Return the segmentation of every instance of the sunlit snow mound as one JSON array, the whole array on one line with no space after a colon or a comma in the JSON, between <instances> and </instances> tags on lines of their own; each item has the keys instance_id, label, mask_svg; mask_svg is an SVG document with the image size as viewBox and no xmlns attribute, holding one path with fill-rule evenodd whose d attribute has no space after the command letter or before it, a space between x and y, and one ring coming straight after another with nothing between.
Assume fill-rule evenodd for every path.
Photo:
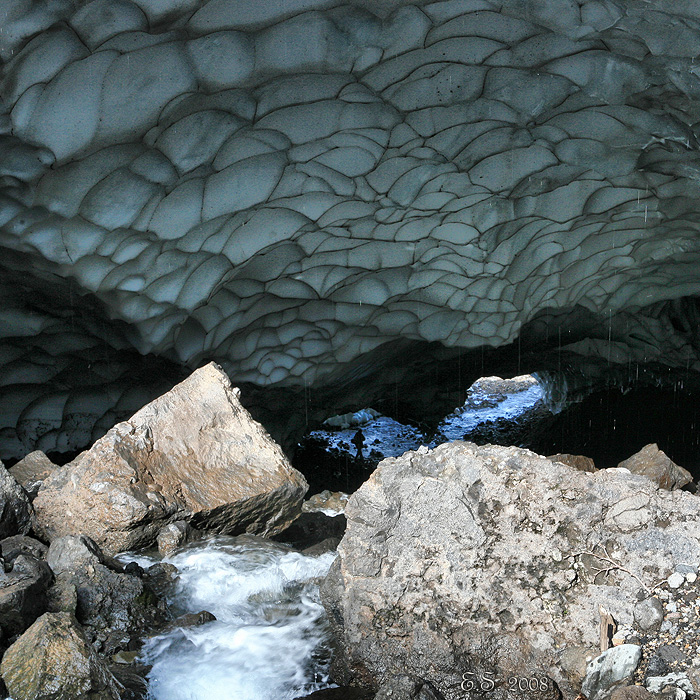
<instances>
[{"instance_id":1,"label":"sunlit snow mound","mask_svg":"<svg viewBox=\"0 0 700 700\"><path fill-rule=\"evenodd\" d=\"M510 343L542 310L583 313L590 323L574 349L616 361L660 359L681 366L697 365L693 331L696 306L671 307L668 301L699 294L700 160L696 135L700 112L700 9L692 2L621 0L450 0L439 2L288 0L273 3L238 0L96 0L91 2L6 0L0 9L0 57L4 63L0 95L0 274L0 332L5 339L3 386L47 386L28 354L47 327L52 328L51 359L80 354L81 343L114 351L120 344L191 367L214 358L236 381L270 385L317 385L348 363L397 338L469 348ZM16 432L33 397L0 410L3 429ZM75 328L75 313L65 314L67 292L75 309L87 298L100 321ZM46 429L61 431L61 406L46 411ZM38 306L22 288L49 290L46 302ZM119 400L113 396L92 407L98 413Z\"/></svg>"}]
</instances>

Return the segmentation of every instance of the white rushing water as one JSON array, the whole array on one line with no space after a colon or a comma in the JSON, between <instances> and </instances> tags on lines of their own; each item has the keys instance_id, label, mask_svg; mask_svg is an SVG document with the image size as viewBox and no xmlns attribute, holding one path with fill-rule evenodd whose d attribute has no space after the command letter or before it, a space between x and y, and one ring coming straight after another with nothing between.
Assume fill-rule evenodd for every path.
<instances>
[{"instance_id":1,"label":"white rushing water","mask_svg":"<svg viewBox=\"0 0 700 700\"><path fill-rule=\"evenodd\" d=\"M206 610L214 614L218 620L196 627L176 630L148 641L143 650L143 660L153 667L149 675L150 695L154 700L290 700L328 686L326 670L328 658L325 614L319 600L317 580L326 574L335 556L331 553L310 557L257 537L219 537L186 546L165 560L176 566L181 573L169 601L176 615ZM129 556L131 560L148 567L157 560L141 556Z\"/></svg>"}]
</instances>

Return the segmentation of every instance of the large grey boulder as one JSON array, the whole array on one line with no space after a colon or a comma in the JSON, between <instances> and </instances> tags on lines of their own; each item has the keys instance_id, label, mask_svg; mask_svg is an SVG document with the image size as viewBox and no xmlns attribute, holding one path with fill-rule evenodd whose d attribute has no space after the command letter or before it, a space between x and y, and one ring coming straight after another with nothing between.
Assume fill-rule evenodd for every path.
<instances>
[{"instance_id":1,"label":"large grey boulder","mask_svg":"<svg viewBox=\"0 0 700 700\"><path fill-rule=\"evenodd\" d=\"M247 532L269 536L280 531L297 516L307 485L303 476L293 469L280 448L240 404L238 390L232 388L227 376L214 362L198 370L167 393L138 411L130 420L117 425L73 462L52 474L44 483L34 503L38 531L49 540L68 534L86 534L111 554L153 544L162 526L184 520L201 529L230 534Z\"/></svg>"},{"instance_id":2,"label":"large grey boulder","mask_svg":"<svg viewBox=\"0 0 700 700\"><path fill-rule=\"evenodd\" d=\"M80 626L73 616L68 613L45 613L5 652L0 665L0 672L13 700L115 700L119 700L121 688L103 661L98 658Z\"/></svg>"},{"instance_id":3,"label":"large grey boulder","mask_svg":"<svg viewBox=\"0 0 700 700\"><path fill-rule=\"evenodd\" d=\"M678 564L700 560L700 500L689 492L661 490L650 480L616 468L588 474L518 448L452 443L384 460L367 482L351 497L345 511L349 523L336 560L321 590L338 645L335 670L338 681L380 685L384 677L408 673L432 683L448 700L463 698L460 688L463 673L492 673L504 682L489 694L489 698L510 697L505 679L544 672L568 695L580 692L563 672L561 661L567 651L597 649L600 643L600 605L604 606L621 626L635 628L634 611L640 599L647 598Z\"/></svg>"},{"instance_id":4,"label":"large grey boulder","mask_svg":"<svg viewBox=\"0 0 700 700\"><path fill-rule=\"evenodd\" d=\"M33 510L28 495L0 461L0 539L19 534L27 534L32 526Z\"/></svg>"},{"instance_id":5,"label":"large grey boulder","mask_svg":"<svg viewBox=\"0 0 700 700\"><path fill-rule=\"evenodd\" d=\"M659 487L671 490L681 488L691 483L693 479L692 474L682 467L674 463L663 451L659 449L657 444L648 444L638 452L618 464L618 467L625 468L636 474L644 476L655 482Z\"/></svg>"}]
</instances>

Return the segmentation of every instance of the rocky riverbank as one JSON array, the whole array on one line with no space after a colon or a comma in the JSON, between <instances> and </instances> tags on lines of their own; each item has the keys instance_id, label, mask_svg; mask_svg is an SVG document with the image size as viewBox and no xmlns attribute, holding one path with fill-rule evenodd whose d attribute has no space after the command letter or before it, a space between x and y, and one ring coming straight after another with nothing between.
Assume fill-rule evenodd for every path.
<instances>
[{"instance_id":1,"label":"rocky riverbank","mask_svg":"<svg viewBox=\"0 0 700 700\"><path fill-rule=\"evenodd\" d=\"M143 639L173 626L192 626L214 619L207 611L177 620L165 601L165 593L179 572L169 564L156 564L145 570L134 562L124 565L113 557L124 551L144 547L157 547L165 554L201 533L274 535L281 532L298 517L307 485L302 475L291 467L282 451L240 405L238 393L218 366L210 364L193 373L189 378L118 425L68 465L58 468L37 452L12 467L12 474L0 466L0 531L2 554L0 577L0 643L3 653L0 673L13 700L135 699L145 697L147 668L134 663Z\"/></svg>"},{"instance_id":2,"label":"rocky riverbank","mask_svg":"<svg viewBox=\"0 0 700 700\"><path fill-rule=\"evenodd\" d=\"M643 700L651 695L676 700L700 694L699 574L700 560L700 510L691 475L651 443L616 468L599 470L585 456L560 454L546 458L520 448L455 442L384 459L352 496L327 493L302 504L307 482L241 405L237 392L217 365L208 365L113 429L65 467L56 467L40 453L32 453L8 471L0 467L0 546L2 554L0 577L0 674L14 700L137 700L147 697L149 666L142 661L157 659L164 669L178 667L177 656L158 656L169 644L188 653L195 627L221 624L216 613L238 619L239 611L171 607L167 593L185 569L147 557L119 560L123 551L146 547L171 557L183 544L211 535L261 534L277 557L303 549L305 557L327 557L306 569L325 572L336 547L339 553L320 588L333 638L332 679L341 687L321 689L307 697L388 700L551 700L582 695L588 700ZM296 680L289 699L328 683ZM281 606L260 592L263 617ZM257 700L276 700L280 689L270 684ZM232 552L248 546L235 538L221 545Z\"/></svg>"}]
</instances>

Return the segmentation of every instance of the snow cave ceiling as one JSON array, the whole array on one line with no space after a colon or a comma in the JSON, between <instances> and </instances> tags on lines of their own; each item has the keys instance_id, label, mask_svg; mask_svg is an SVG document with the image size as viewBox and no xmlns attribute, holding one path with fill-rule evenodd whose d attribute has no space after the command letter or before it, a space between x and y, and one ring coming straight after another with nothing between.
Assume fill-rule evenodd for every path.
<instances>
[{"instance_id":1,"label":"snow cave ceiling","mask_svg":"<svg viewBox=\"0 0 700 700\"><path fill-rule=\"evenodd\" d=\"M690 0L450 0L439 2L292 0L259 3L252 0L5 0L0 12L0 458L17 457L36 447L49 451L78 449L196 366L216 359L236 383L259 388L258 407L287 391L324 397L330 411L388 383L425 382L437 365L453 374L454 358L517 347L529 370L546 369L547 351L620 366L643 362L698 370L696 295L700 295L700 45L700 5Z\"/></svg>"}]
</instances>

